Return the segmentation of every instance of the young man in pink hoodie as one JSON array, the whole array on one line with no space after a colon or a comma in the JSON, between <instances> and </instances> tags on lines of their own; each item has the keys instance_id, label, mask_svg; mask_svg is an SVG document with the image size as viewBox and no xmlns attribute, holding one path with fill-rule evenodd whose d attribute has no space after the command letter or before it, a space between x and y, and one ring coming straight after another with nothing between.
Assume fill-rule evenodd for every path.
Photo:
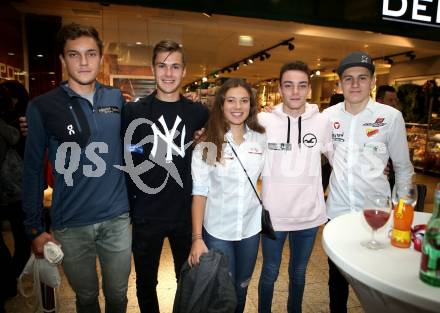
<instances>
[{"instance_id":1,"label":"young man in pink hoodie","mask_svg":"<svg viewBox=\"0 0 440 313\"><path fill-rule=\"evenodd\" d=\"M262 196L264 205L270 212L277 239L272 240L262 236L263 260L263 266L259 284L259 300L258 309L260 313L271 312L274 284L278 276L285 239L289 237L290 254L289 267L289 290L287 308L287 312L301 312L301 307L304 289L306 268L314 243L318 228L327 221L321 175L321 153L327 154L332 151L331 128L328 118L320 114L316 104L308 104L306 100L311 87L310 82L310 71L307 65L299 60L283 66L280 71L280 84L279 89L283 102L270 113L260 113L258 117L260 122L266 129L268 148L265 167L263 171L263 181Z\"/></svg>"}]
</instances>

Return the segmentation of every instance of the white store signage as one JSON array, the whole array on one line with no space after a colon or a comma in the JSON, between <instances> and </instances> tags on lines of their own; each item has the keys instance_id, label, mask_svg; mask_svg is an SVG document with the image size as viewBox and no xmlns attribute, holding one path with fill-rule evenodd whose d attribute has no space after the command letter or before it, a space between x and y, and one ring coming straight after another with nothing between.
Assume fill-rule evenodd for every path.
<instances>
[{"instance_id":1,"label":"white store signage","mask_svg":"<svg viewBox=\"0 0 440 313\"><path fill-rule=\"evenodd\" d=\"M433 27L440 27L440 0L383 0L382 17L385 20L414 24Z\"/></svg>"}]
</instances>

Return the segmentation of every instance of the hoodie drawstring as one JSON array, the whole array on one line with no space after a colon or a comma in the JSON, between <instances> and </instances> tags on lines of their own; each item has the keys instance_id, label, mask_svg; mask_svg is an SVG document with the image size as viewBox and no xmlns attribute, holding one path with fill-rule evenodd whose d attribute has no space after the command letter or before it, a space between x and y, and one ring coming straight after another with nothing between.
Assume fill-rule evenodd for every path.
<instances>
[{"instance_id":1,"label":"hoodie drawstring","mask_svg":"<svg viewBox=\"0 0 440 313\"><path fill-rule=\"evenodd\" d=\"M301 148L301 126L302 116L299 116L298 121L298 147ZM290 124L291 126L290 118L291 117L287 116L288 121L287 134L287 143L290 143Z\"/></svg>"}]
</instances>

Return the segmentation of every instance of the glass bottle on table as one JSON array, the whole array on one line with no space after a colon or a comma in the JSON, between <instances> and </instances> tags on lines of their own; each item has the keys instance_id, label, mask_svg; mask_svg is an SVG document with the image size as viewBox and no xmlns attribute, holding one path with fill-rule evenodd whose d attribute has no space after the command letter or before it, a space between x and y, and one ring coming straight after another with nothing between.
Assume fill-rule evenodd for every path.
<instances>
[{"instance_id":1,"label":"glass bottle on table","mask_svg":"<svg viewBox=\"0 0 440 313\"><path fill-rule=\"evenodd\" d=\"M431 285L440 287L440 182L436 188L434 196L434 205L432 215L427 225L422 247L422 256L419 276L421 280Z\"/></svg>"},{"instance_id":2,"label":"glass bottle on table","mask_svg":"<svg viewBox=\"0 0 440 313\"><path fill-rule=\"evenodd\" d=\"M401 248L409 248L411 245L411 227L414 215L414 209L417 202L417 186L411 182L407 183L395 183L392 194L393 210L393 226L391 234L391 245Z\"/></svg>"}]
</instances>

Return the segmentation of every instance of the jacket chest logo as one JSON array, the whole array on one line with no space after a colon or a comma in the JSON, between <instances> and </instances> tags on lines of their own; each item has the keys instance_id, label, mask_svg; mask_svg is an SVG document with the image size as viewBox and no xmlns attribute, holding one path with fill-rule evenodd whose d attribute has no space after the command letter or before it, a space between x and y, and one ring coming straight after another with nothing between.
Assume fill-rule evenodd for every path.
<instances>
[{"instance_id":1,"label":"jacket chest logo","mask_svg":"<svg viewBox=\"0 0 440 313\"><path fill-rule=\"evenodd\" d=\"M75 133L74 128L72 124L70 124L66 127L67 129L69 137L70 136L75 135Z\"/></svg>"},{"instance_id":2,"label":"jacket chest logo","mask_svg":"<svg viewBox=\"0 0 440 313\"><path fill-rule=\"evenodd\" d=\"M385 118L381 117L378 117L374 122L366 123L363 124L363 126L377 127L381 127L387 124L385 123L384 122Z\"/></svg>"},{"instance_id":3,"label":"jacket chest logo","mask_svg":"<svg viewBox=\"0 0 440 313\"><path fill-rule=\"evenodd\" d=\"M185 146L184 142L186 133L186 127L184 124L182 131L180 143L180 149L174 142L174 138L176 135L177 128L182 120L178 115L170 132L162 115L158 120L163 127L164 133L160 132L160 131L154 122L151 127L153 131L153 147L151 151L151 154L154 158L156 155L158 144L158 137L163 139L167 145L166 154L166 163L171 163L173 159L172 154L173 150L179 155L183 158L185 155Z\"/></svg>"},{"instance_id":4,"label":"jacket chest logo","mask_svg":"<svg viewBox=\"0 0 440 313\"><path fill-rule=\"evenodd\" d=\"M371 137L379 133L379 129L369 128L367 128L366 131L366 135L369 137Z\"/></svg>"},{"instance_id":5,"label":"jacket chest logo","mask_svg":"<svg viewBox=\"0 0 440 313\"><path fill-rule=\"evenodd\" d=\"M317 143L317 139L315 135L311 133L308 133L304 135L302 139L302 143L307 147L310 148L314 147Z\"/></svg>"}]
</instances>

